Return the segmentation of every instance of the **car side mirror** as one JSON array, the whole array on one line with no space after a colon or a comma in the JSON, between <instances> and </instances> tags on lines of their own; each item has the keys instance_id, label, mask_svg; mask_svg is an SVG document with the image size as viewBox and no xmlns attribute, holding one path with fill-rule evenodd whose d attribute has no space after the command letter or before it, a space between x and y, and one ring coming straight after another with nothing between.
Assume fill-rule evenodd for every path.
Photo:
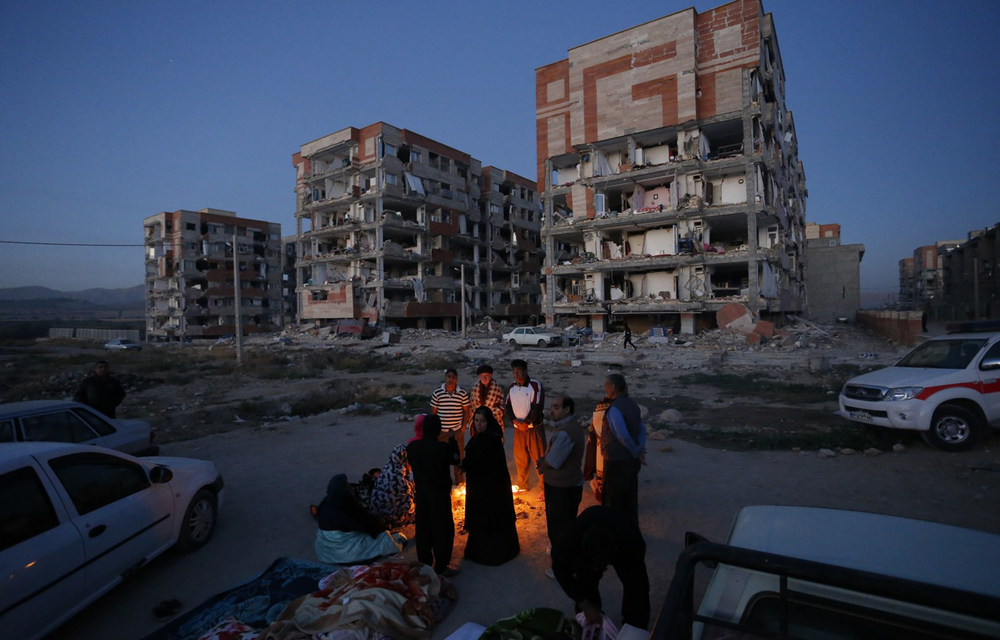
<instances>
[{"instance_id":1,"label":"car side mirror","mask_svg":"<svg viewBox=\"0 0 1000 640\"><path fill-rule=\"evenodd\" d=\"M984 358L981 362L979 366L980 370L987 371L996 370L1000 369L1000 357L991 357L989 358Z\"/></svg>"},{"instance_id":2,"label":"car side mirror","mask_svg":"<svg viewBox=\"0 0 1000 640\"><path fill-rule=\"evenodd\" d=\"M150 472L149 476L152 483L156 484L160 484L168 482L172 479L173 475L171 470L169 468L162 466L155 466Z\"/></svg>"}]
</instances>

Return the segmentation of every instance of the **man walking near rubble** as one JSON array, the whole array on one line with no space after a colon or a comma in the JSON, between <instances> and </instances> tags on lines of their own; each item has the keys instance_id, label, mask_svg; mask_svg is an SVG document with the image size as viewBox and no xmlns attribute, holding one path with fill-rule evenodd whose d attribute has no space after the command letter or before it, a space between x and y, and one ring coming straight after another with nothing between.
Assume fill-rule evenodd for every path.
<instances>
[{"instance_id":1,"label":"man walking near rubble","mask_svg":"<svg viewBox=\"0 0 1000 640\"><path fill-rule=\"evenodd\" d=\"M431 412L440 418L442 427L439 438L441 441L454 440L457 445L460 457L464 455L464 428L471 419L472 409L468 393L458 385L458 371L453 368L446 370L444 383L431 395ZM459 466L455 466L455 484L464 484L464 476Z\"/></svg>"},{"instance_id":2,"label":"man walking near rubble","mask_svg":"<svg viewBox=\"0 0 1000 640\"><path fill-rule=\"evenodd\" d=\"M628 386L622 374L609 374L605 381L605 394L612 402L606 413L600 436L601 447L604 458L604 468L602 492L602 505L617 511L638 525L638 476L640 468L645 462L646 430L641 418L640 408L628 395Z\"/></svg>"},{"instance_id":3,"label":"man walking near rubble","mask_svg":"<svg viewBox=\"0 0 1000 640\"><path fill-rule=\"evenodd\" d=\"M115 377L111 376L109 363L105 360L98 360L95 365L94 372L86 377L79 386L74 396L73 401L89 406L110 418L116 418L116 407L121 404L127 394L120 383Z\"/></svg>"},{"instance_id":4,"label":"man walking near rubble","mask_svg":"<svg viewBox=\"0 0 1000 640\"><path fill-rule=\"evenodd\" d=\"M483 364L476 370L479 379L470 392L470 397L473 413L481 406L487 407L497 420L499 426L504 424L504 410L505 394L503 388L493 378L494 368L487 364Z\"/></svg>"},{"instance_id":5,"label":"man walking near rubble","mask_svg":"<svg viewBox=\"0 0 1000 640\"><path fill-rule=\"evenodd\" d=\"M626 322L624 325L624 334L623 349L627 351L627 346L632 346L636 351L637 348L632 341L632 333L631 329Z\"/></svg>"},{"instance_id":6,"label":"man walking near rubble","mask_svg":"<svg viewBox=\"0 0 1000 640\"><path fill-rule=\"evenodd\" d=\"M514 380L509 389L506 402L506 414L510 417L514 430L513 452L517 473L517 485L520 491L527 490L531 468L544 453L545 437L542 413L544 402L544 391L541 383L528 377L526 360L514 359L511 363ZM539 482L543 479L539 474Z\"/></svg>"}]
</instances>

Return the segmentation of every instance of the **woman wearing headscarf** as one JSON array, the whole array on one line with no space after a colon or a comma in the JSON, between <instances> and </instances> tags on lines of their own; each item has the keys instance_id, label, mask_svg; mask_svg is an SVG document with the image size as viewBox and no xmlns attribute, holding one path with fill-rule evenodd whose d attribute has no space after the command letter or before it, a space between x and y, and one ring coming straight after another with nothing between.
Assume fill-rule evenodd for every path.
<instances>
[{"instance_id":1,"label":"woman wearing headscarf","mask_svg":"<svg viewBox=\"0 0 1000 640\"><path fill-rule=\"evenodd\" d=\"M402 548L402 544L406 539L400 534L390 534L382 518L364 509L353 492L345 474L337 474L329 482L326 496L317 508L315 516L318 526L315 544L316 554L320 561L336 564L349 564L369 560L380 556L397 554Z\"/></svg>"},{"instance_id":2,"label":"woman wearing headscarf","mask_svg":"<svg viewBox=\"0 0 1000 640\"><path fill-rule=\"evenodd\" d=\"M414 501L415 489L405 445L400 444L393 449L386 464L376 479L371 494L371 509L377 514L384 517L392 527L413 523L414 517Z\"/></svg>"},{"instance_id":3,"label":"woman wearing headscarf","mask_svg":"<svg viewBox=\"0 0 1000 640\"><path fill-rule=\"evenodd\" d=\"M501 565L517 556L520 551L510 478L503 444L501 427L488 407L483 406L476 410L472 419L473 437L466 446L465 456L462 465L466 475L466 511L465 528L469 533L464 557L476 563L493 566Z\"/></svg>"}]
</instances>

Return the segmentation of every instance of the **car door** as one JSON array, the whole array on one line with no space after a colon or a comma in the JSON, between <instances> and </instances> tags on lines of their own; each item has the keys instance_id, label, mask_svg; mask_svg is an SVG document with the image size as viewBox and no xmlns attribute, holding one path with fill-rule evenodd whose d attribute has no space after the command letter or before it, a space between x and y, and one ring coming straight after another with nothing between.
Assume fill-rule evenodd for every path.
<instances>
[{"instance_id":1,"label":"car door","mask_svg":"<svg viewBox=\"0 0 1000 640\"><path fill-rule=\"evenodd\" d=\"M0 420L0 443L9 442L17 442L17 433L15 428L14 419L9 419L7 420Z\"/></svg>"},{"instance_id":2,"label":"car door","mask_svg":"<svg viewBox=\"0 0 1000 640\"><path fill-rule=\"evenodd\" d=\"M75 407L71 412L84 422L102 438L102 446L131 454L143 446L143 441L137 440L134 433L127 433L108 422L109 419L88 407Z\"/></svg>"},{"instance_id":3,"label":"car door","mask_svg":"<svg viewBox=\"0 0 1000 640\"><path fill-rule=\"evenodd\" d=\"M1000 339L992 344L978 362L977 371L981 385L981 390L983 397L984 409L991 424L1000 424Z\"/></svg>"},{"instance_id":4,"label":"car door","mask_svg":"<svg viewBox=\"0 0 1000 640\"><path fill-rule=\"evenodd\" d=\"M515 329L515 338L518 344L526 344L526 329L522 328Z\"/></svg>"},{"instance_id":5,"label":"car door","mask_svg":"<svg viewBox=\"0 0 1000 640\"><path fill-rule=\"evenodd\" d=\"M174 507L172 491L167 483L155 484L150 482L146 467L133 458L108 451L95 450L54 456L45 463L58 491L62 494L73 521L82 536L88 564L86 575L87 591L95 598L117 584L121 579L170 546L173 526Z\"/></svg>"},{"instance_id":6,"label":"car door","mask_svg":"<svg viewBox=\"0 0 1000 640\"><path fill-rule=\"evenodd\" d=\"M29 442L60 442L96 445L105 446L104 438L97 433L93 429L69 409L20 417L23 440Z\"/></svg>"},{"instance_id":7,"label":"car door","mask_svg":"<svg viewBox=\"0 0 1000 640\"><path fill-rule=\"evenodd\" d=\"M9 638L32 638L52 629L75 612L85 596L85 551L82 538L54 489L50 480L32 458L20 458L0 469L0 566L4 575L0 592L0 635Z\"/></svg>"}]
</instances>

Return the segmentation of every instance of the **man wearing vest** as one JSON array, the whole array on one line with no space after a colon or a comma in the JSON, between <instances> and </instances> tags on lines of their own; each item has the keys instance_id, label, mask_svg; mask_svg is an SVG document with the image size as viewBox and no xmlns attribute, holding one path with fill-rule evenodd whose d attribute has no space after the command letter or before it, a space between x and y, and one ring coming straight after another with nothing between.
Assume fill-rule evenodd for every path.
<instances>
[{"instance_id":1,"label":"man wearing vest","mask_svg":"<svg viewBox=\"0 0 1000 640\"><path fill-rule=\"evenodd\" d=\"M550 406L550 425L554 432L550 439L545 455L538 460L536 468L540 476L544 476L544 491L546 510L546 521L550 547L555 544L565 530L576 518L582 496L583 482L582 463L586 445L587 430L575 417L575 403L569 396L563 395L553 399ZM546 573L550 577L555 577L550 568Z\"/></svg>"},{"instance_id":2,"label":"man wearing vest","mask_svg":"<svg viewBox=\"0 0 1000 640\"><path fill-rule=\"evenodd\" d=\"M600 435L601 447L605 459L602 492L602 505L618 511L638 526L638 475L641 465L645 463L646 429L641 419L640 408L628 395L627 383L621 374L609 374L605 381L605 394L612 402L606 413L602 431Z\"/></svg>"},{"instance_id":3,"label":"man wearing vest","mask_svg":"<svg viewBox=\"0 0 1000 640\"><path fill-rule=\"evenodd\" d=\"M510 417L514 430L513 452L517 473L516 484L520 491L527 490L531 466L544 454L545 440L542 412L544 405L544 392L541 383L528 377L526 360L516 359L511 362L514 380L509 389L506 402L506 414Z\"/></svg>"}]
</instances>

